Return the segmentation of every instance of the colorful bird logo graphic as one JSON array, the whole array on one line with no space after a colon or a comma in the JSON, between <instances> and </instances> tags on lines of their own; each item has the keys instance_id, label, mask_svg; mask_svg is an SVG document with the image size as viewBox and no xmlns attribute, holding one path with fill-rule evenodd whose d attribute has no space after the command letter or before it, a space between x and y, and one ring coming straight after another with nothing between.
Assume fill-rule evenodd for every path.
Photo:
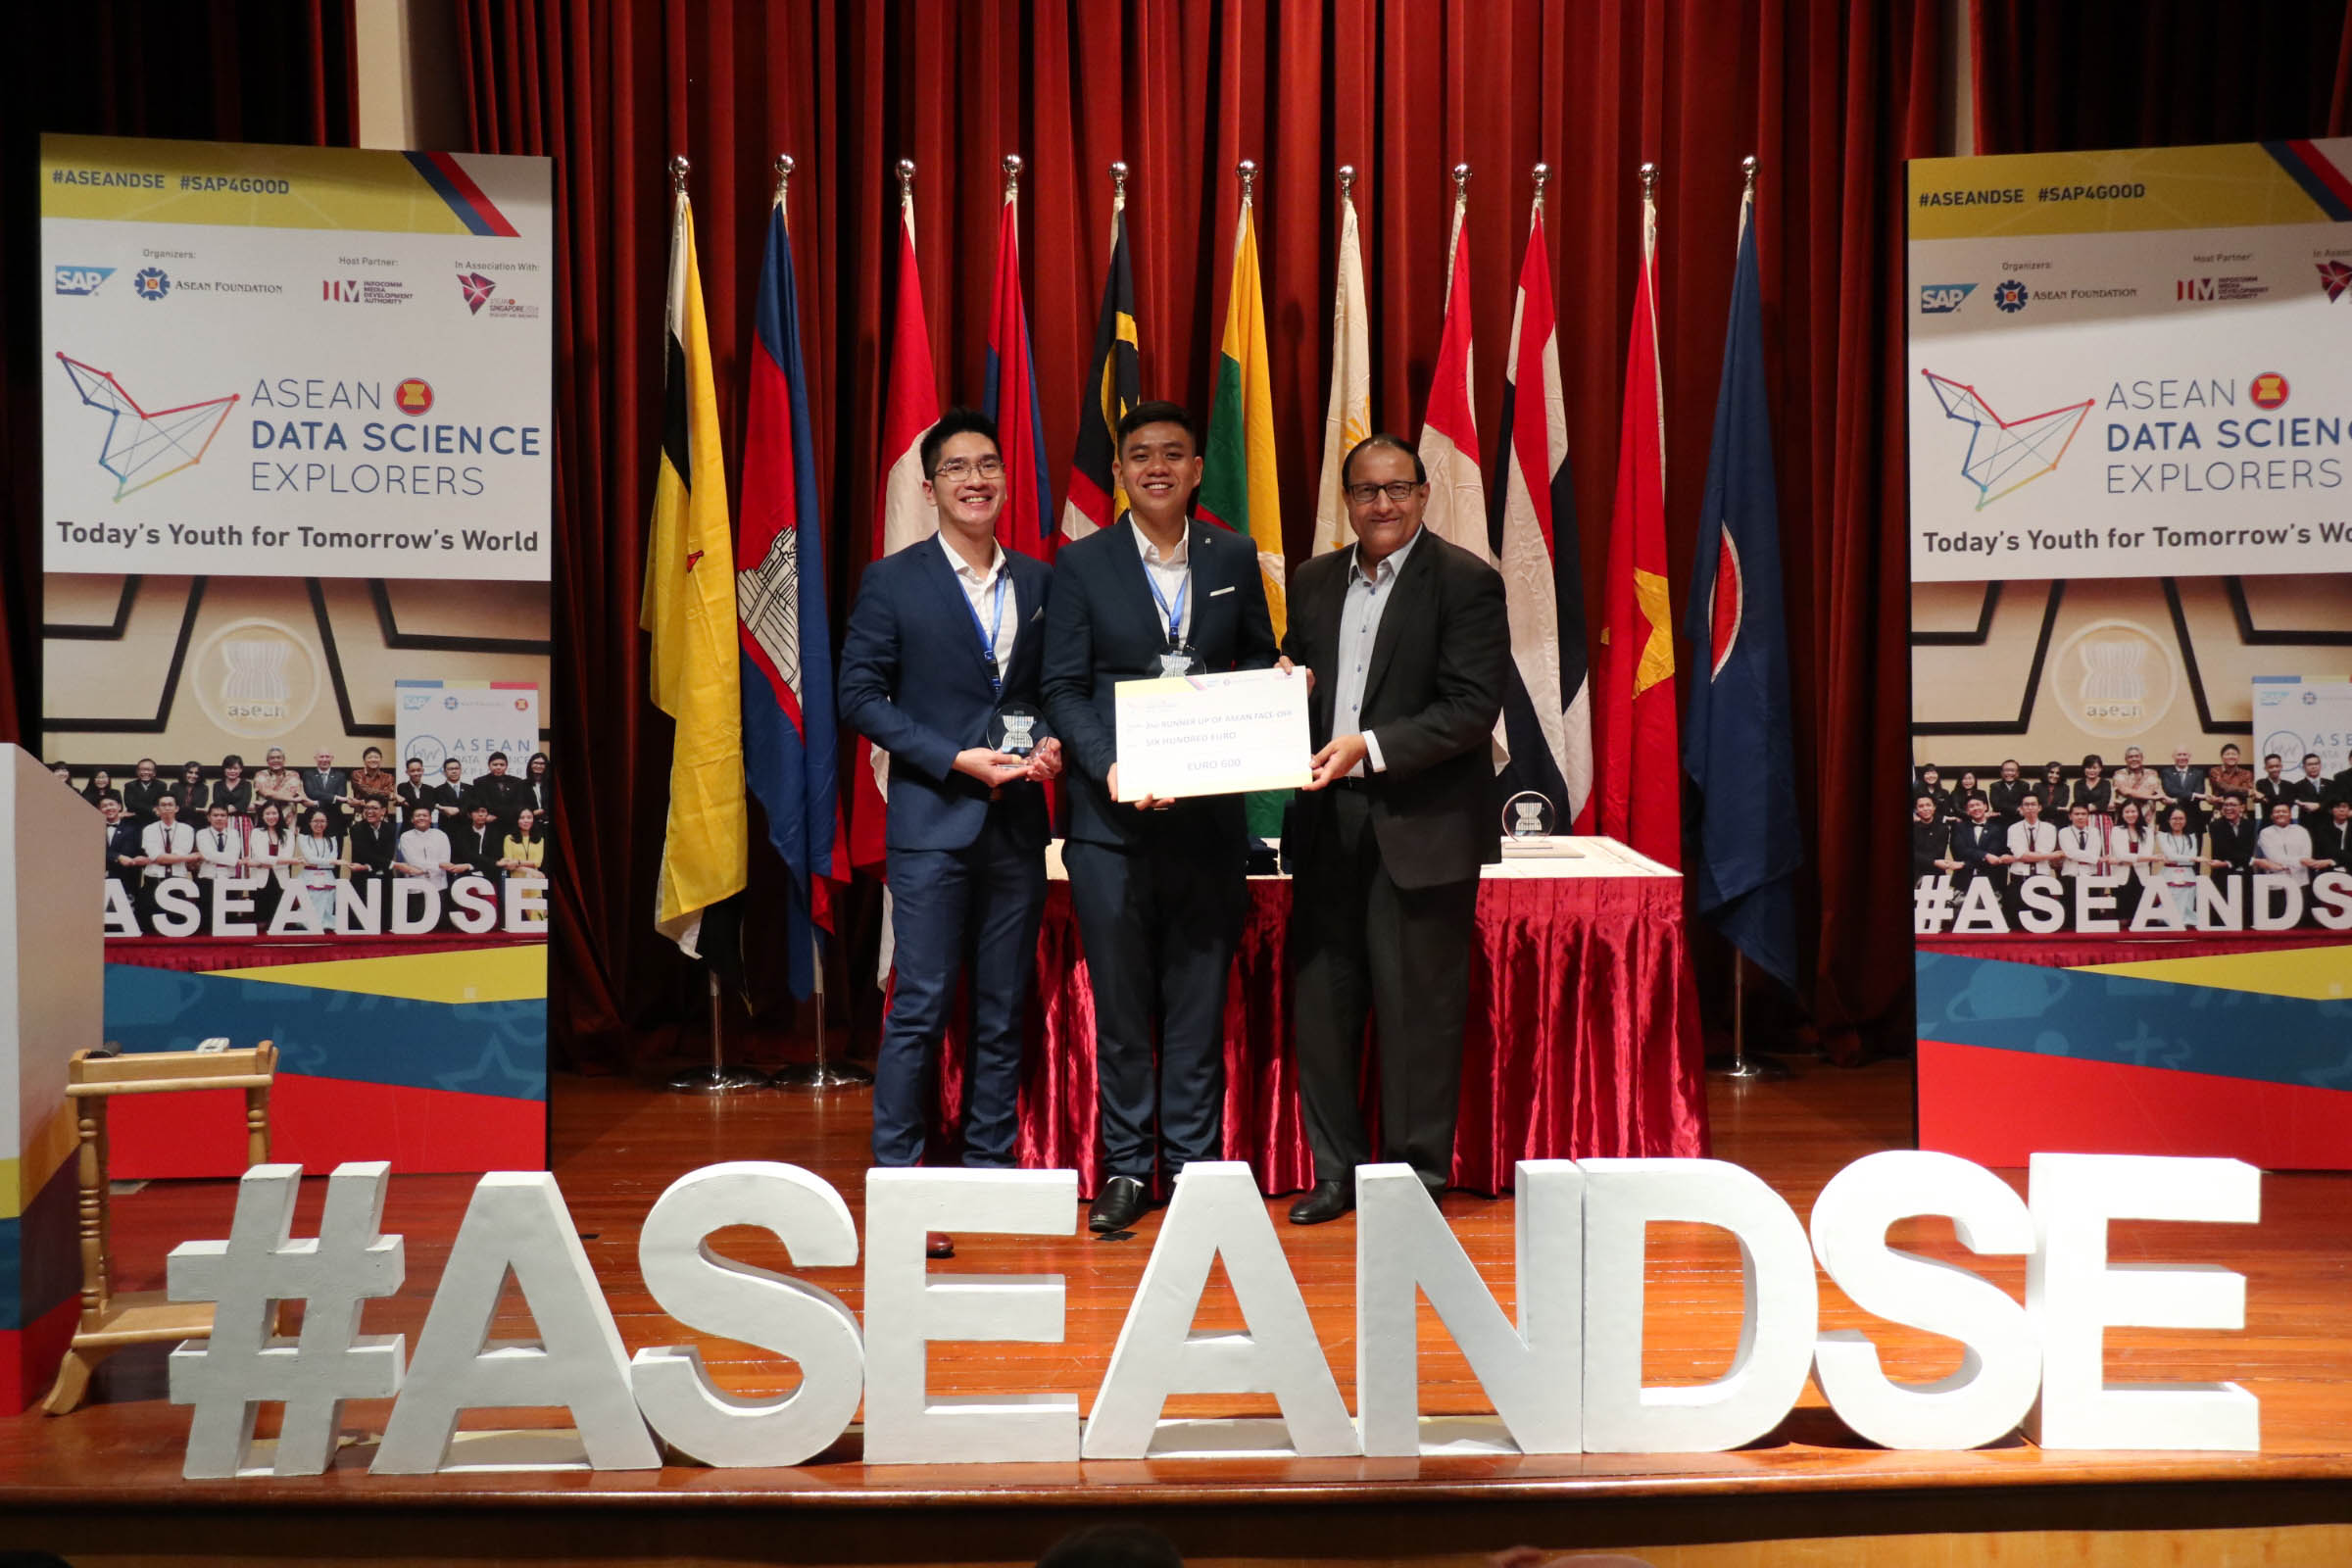
<instances>
[{"instance_id":1,"label":"colorful bird logo graphic","mask_svg":"<svg viewBox=\"0 0 2352 1568\"><path fill-rule=\"evenodd\" d=\"M1972 427L1962 466L1963 476L1979 490L1977 510L2056 469L2093 404L2091 399L2013 419L2003 419L1974 387L1922 368L1922 372L1948 418Z\"/></svg>"}]
</instances>

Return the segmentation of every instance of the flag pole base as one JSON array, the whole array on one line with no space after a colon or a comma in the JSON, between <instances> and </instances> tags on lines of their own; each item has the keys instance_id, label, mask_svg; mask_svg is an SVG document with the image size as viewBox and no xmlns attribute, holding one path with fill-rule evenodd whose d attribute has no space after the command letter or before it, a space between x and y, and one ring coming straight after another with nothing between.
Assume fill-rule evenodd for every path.
<instances>
[{"instance_id":1,"label":"flag pole base","mask_svg":"<svg viewBox=\"0 0 2352 1568\"><path fill-rule=\"evenodd\" d=\"M839 1088L870 1087L874 1080L869 1070L855 1062L819 1061L787 1065L778 1069L774 1076L774 1085L780 1089L818 1091Z\"/></svg>"},{"instance_id":2,"label":"flag pole base","mask_svg":"<svg viewBox=\"0 0 2352 1568\"><path fill-rule=\"evenodd\" d=\"M1789 1069L1776 1061L1753 1055L1742 1054L1710 1062L1707 1068L1708 1076L1740 1082L1787 1081L1791 1075Z\"/></svg>"},{"instance_id":3,"label":"flag pole base","mask_svg":"<svg viewBox=\"0 0 2352 1568\"><path fill-rule=\"evenodd\" d=\"M757 1068L714 1064L683 1070L667 1080L666 1087L669 1092L711 1095L725 1095L771 1088L771 1078Z\"/></svg>"}]
</instances>

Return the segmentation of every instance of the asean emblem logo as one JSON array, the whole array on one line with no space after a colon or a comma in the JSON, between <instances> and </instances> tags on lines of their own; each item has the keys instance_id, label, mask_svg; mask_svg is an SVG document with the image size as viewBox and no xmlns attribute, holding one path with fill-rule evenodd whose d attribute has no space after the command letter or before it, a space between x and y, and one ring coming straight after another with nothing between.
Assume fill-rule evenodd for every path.
<instances>
[{"instance_id":1,"label":"asean emblem logo","mask_svg":"<svg viewBox=\"0 0 2352 1568\"><path fill-rule=\"evenodd\" d=\"M1997 308L2006 314L2014 314L2024 309L2030 297L2025 285L2019 280L2013 278L2004 280L1995 287L1994 302Z\"/></svg>"},{"instance_id":2,"label":"asean emblem logo","mask_svg":"<svg viewBox=\"0 0 2352 1568\"><path fill-rule=\"evenodd\" d=\"M2290 388L2287 378L2277 372L2262 372L2253 377L2249 387L2249 398L2256 406L2268 410L2282 406L2288 399Z\"/></svg>"},{"instance_id":3,"label":"asean emblem logo","mask_svg":"<svg viewBox=\"0 0 2352 1568\"><path fill-rule=\"evenodd\" d=\"M2142 735L2163 719L2179 696L2180 680L2173 654L2165 641L2145 627L2128 620L2106 619L2084 626L2066 642L2052 662L2050 678L2059 709L2086 735L2107 739L2123 739Z\"/></svg>"},{"instance_id":4,"label":"asean emblem logo","mask_svg":"<svg viewBox=\"0 0 2352 1568\"><path fill-rule=\"evenodd\" d=\"M411 377L398 382L395 392L395 404L401 413L412 417L422 416L432 408L434 396L431 386L422 378Z\"/></svg>"},{"instance_id":5,"label":"asean emblem logo","mask_svg":"<svg viewBox=\"0 0 2352 1568\"><path fill-rule=\"evenodd\" d=\"M275 620L248 616L221 627L206 640L194 661L198 704L224 733L251 740L275 740L289 733L308 716L319 696L321 661L316 648L300 634Z\"/></svg>"},{"instance_id":6,"label":"asean emblem logo","mask_svg":"<svg viewBox=\"0 0 2352 1568\"><path fill-rule=\"evenodd\" d=\"M133 288L140 298L153 301L162 299L169 293L171 285L169 275L160 268L148 267L136 273L133 280Z\"/></svg>"}]
</instances>

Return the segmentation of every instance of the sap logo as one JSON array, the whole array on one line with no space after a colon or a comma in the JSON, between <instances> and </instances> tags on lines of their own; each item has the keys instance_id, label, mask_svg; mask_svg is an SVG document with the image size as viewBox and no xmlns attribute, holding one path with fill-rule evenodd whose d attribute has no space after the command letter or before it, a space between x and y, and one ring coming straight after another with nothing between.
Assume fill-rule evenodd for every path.
<instances>
[{"instance_id":1,"label":"sap logo","mask_svg":"<svg viewBox=\"0 0 2352 1568\"><path fill-rule=\"evenodd\" d=\"M1956 311L1977 286L1975 283L1922 285L1920 293L1920 309L1922 314L1947 314Z\"/></svg>"},{"instance_id":2,"label":"sap logo","mask_svg":"<svg viewBox=\"0 0 2352 1568\"><path fill-rule=\"evenodd\" d=\"M2003 281L1995 287L1994 300L1996 307L2004 313L2014 314L2025 309L2030 297L2027 288L2021 281L2011 278Z\"/></svg>"},{"instance_id":3,"label":"sap logo","mask_svg":"<svg viewBox=\"0 0 2352 1568\"><path fill-rule=\"evenodd\" d=\"M96 293L100 287L112 274L115 269L104 268L58 266L55 270L54 289L56 294L66 296L88 296Z\"/></svg>"},{"instance_id":4,"label":"sap logo","mask_svg":"<svg viewBox=\"0 0 2352 1568\"><path fill-rule=\"evenodd\" d=\"M2209 277L2176 279L2176 300L2181 302L2212 301L2217 298L2215 280Z\"/></svg>"},{"instance_id":5,"label":"sap logo","mask_svg":"<svg viewBox=\"0 0 2352 1568\"><path fill-rule=\"evenodd\" d=\"M418 711L424 708L428 700L424 694L404 694L402 698L403 711Z\"/></svg>"}]
</instances>

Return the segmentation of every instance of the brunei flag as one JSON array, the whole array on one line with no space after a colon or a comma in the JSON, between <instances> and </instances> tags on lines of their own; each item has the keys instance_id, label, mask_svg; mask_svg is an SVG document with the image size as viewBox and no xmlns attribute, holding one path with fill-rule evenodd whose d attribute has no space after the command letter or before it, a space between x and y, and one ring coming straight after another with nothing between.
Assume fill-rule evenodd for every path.
<instances>
[{"instance_id":1,"label":"brunei flag","mask_svg":"<svg viewBox=\"0 0 2352 1568\"><path fill-rule=\"evenodd\" d=\"M1199 514L1254 539L1274 634L1278 642L1287 628L1285 563L1279 498L1268 352L1250 193L1246 183L1237 219L1233 266L1203 473L1197 506Z\"/></svg>"},{"instance_id":2,"label":"brunei flag","mask_svg":"<svg viewBox=\"0 0 2352 1568\"><path fill-rule=\"evenodd\" d=\"M928 538L937 525L936 511L925 501L919 450L921 439L938 420L940 410L917 260L911 187L903 184L897 299L882 417L882 469L870 556L875 560ZM880 875L886 860L886 804L889 757L863 737L858 738L850 821L851 859L857 869Z\"/></svg>"},{"instance_id":3,"label":"brunei flag","mask_svg":"<svg viewBox=\"0 0 2352 1568\"><path fill-rule=\"evenodd\" d=\"M675 720L669 803L659 875L656 924L690 956L696 956L703 911L746 887L748 855L735 573L707 328L688 199L681 189L675 201L667 294L662 439L650 524L640 624L651 634L650 680L654 704Z\"/></svg>"},{"instance_id":4,"label":"brunei flag","mask_svg":"<svg viewBox=\"0 0 2352 1568\"><path fill-rule=\"evenodd\" d=\"M846 880L836 787L837 743L819 502L792 251L780 190L768 225L749 364L750 383L737 585L745 774L764 812L771 844L788 868L791 891L784 963L793 997L806 1000L813 988L813 926L831 929L829 880Z\"/></svg>"},{"instance_id":5,"label":"brunei flag","mask_svg":"<svg viewBox=\"0 0 2352 1568\"><path fill-rule=\"evenodd\" d=\"M1017 186L1007 181L1002 212L982 411L997 423L1006 474L1006 499L998 518L997 536L1004 548L1048 559L1054 550L1048 524L1053 516L1047 480L1047 463L1019 269Z\"/></svg>"},{"instance_id":6,"label":"brunei flag","mask_svg":"<svg viewBox=\"0 0 2352 1568\"><path fill-rule=\"evenodd\" d=\"M1642 249L1634 304L1601 628L1602 665L1595 714L1596 764L1594 830L1669 867L1680 869L1682 792L1675 691L1674 624L1669 603L1663 500L1663 415L1654 292L1656 217L1652 198L1643 193Z\"/></svg>"},{"instance_id":7,"label":"brunei flag","mask_svg":"<svg viewBox=\"0 0 2352 1568\"><path fill-rule=\"evenodd\" d=\"M1076 442L1060 524L1062 538L1073 541L1111 524L1128 505L1114 477L1117 422L1140 401L1140 359L1133 277L1126 232L1123 186L1114 198L1109 268L1096 332L1092 367L1079 411Z\"/></svg>"},{"instance_id":8,"label":"brunei flag","mask_svg":"<svg viewBox=\"0 0 2352 1568\"><path fill-rule=\"evenodd\" d=\"M1494 495L1491 532L1498 541L1516 679L1507 684L1502 717L1510 758L1502 785L1507 795L1534 789L1552 802L1563 831L1584 814L1592 789L1592 756L1583 591L1548 259L1540 195L1533 209L1509 346L1498 437L1503 480Z\"/></svg>"}]
</instances>

